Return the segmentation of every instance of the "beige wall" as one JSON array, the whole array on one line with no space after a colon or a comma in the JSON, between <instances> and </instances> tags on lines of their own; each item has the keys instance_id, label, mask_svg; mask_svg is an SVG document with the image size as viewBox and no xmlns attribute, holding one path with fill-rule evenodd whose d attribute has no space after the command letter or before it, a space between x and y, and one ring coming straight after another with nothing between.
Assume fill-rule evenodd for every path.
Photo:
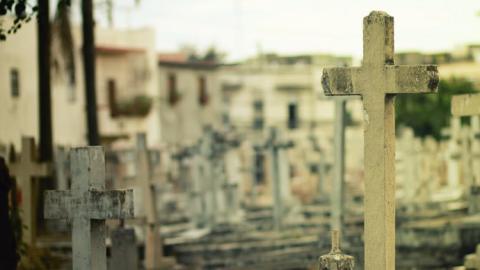
<instances>
[{"instance_id":1,"label":"beige wall","mask_svg":"<svg viewBox=\"0 0 480 270\"><path fill-rule=\"evenodd\" d=\"M161 106L161 120L163 141L170 145L190 145L197 142L202 133L203 127L209 125L217 129L222 128L221 113L222 96L216 79L217 75L215 70L201 69L189 67L175 67L159 65L158 70L158 87L160 94ZM168 97L168 76L173 73L176 77L177 90L180 95L180 100L174 105L169 104ZM198 80L202 75L206 81L206 89L208 94L209 100L207 105L203 106L199 103L199 85Z\"/></svg>"}]
</instances>

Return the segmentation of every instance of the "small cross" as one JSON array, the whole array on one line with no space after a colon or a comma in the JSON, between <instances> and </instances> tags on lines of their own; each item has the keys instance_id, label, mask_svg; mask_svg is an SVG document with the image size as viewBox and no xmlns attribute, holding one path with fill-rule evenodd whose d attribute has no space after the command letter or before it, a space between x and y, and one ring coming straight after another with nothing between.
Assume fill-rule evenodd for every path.
<instances>
[{"instance_id":1,"label":"small cross","mask_svg":"<svg viewBox=\"0 0 480 270\"><path fill-rule=\"evenodd\" d=\"M71 190L45 191L45 219L67 219L72 220L72 236L73 270L91 269L102 270L107 269L105 239L106 234L105 225L105 219L121 219L133 217L133 190L111 190L105 191L105 157L102 147L96 146L92 147L74 148L70 153L72 184Z\"/></svg>"},{"instance_id":2,"label":"small cross","mask_svg":"<svg viewBox=\"0 0 480 270\"><path fill-rule=\"evenodd\" d=\"M471 189L469 191L470 198L469 198L471 202L475 202L477 201L475 197L478 196L478 186L480 183L480 169L477 164L480 164L480 147L477 136L478 128L479 128L478 121L478 117L480 117L480 94L468 94L464 95L458 95L452 97L451 106L452 115L458 117L467 116L471 116L471 126L474 132L471 149L473 152L473 167L470 167L471 169L476 170L472 175L470 171L471 178L474 177ZM472 203L469 205L471 206L470 210L474 212L478 211L477 203ZM464 153L469 150L465 149Z\"/></svg>"},{"instance_id":3,"label":"small cross","mask_svg":"<svg viewBox=\"0 0 480 270\"><path fill-rule=\"evenodd\" d=\"M324 70L322 77L322 83L326 95L359 95L363 98L364 112L364 123L365 192L365 269L375 269L390 270L395 269L395 139L394 99L395 94L422 93L431 93L436 91L439 80L437 67L432 65L406 66L394 66L394 19L385 12L373 11L363 21L364 25L363 36L364 41L363 52L363 63L361 67L347 68L329 68Z\"/></svg>"},{"instance_id":4,"label":"small cross","mask_svg":"<svg viewBox=\"0 0 480 270\"><path fill-rule=\"evenodd\" d=\"M274 199L273 206L273 215L274 227L276 231L281 230L283 221L283 217L284 213L283 204L284 194L288 194L289 190L284 190L282 189L285 187L289 189L289 181L288 164L281 164L281 160L285 161L285 155L282 150L292 147L293 143L289 141L283 142L279 130L275 128L271 128L270 132L270 136L267 142L266 147L270 150L271 156L271 164L270 168L272 180L273 198Z\"/></svg>"},{"instance_id":5,"label":"small cross","mask_svg":"<svg viewBox=\"0 0 480 270\"><path fill-rule=\"evenodd\" d=\"M27 228L25 230L23 234L23 241L31 245L35 244L36 230L36 197L37 186L34 180L41 177L47 177L50 173L50 164L38 162L35 155L36 151L35 143L33 137L22 137L22 145L20 159L19 161L13 160L9 165L11 175L16 178L16 181L20 188L22 201L20 203L22 219Z\"/></svg>"},{"instance_id":6,"label":"small cross","mask_svg":"<svg viewBox=\"0 0 480 270\"><path fill-rule=\"evenodd\" d=\"M154 185L152 181L150 163L149 153L147 148L146 137L145 133L137 134L136 166L137 166L136 184L140 186L142 190L143 207L144 207L146 215L145 264L146 269L156 269L160 267L161 259L163 255L156 210L156 201Z\"/></svg>"}]
</instances>

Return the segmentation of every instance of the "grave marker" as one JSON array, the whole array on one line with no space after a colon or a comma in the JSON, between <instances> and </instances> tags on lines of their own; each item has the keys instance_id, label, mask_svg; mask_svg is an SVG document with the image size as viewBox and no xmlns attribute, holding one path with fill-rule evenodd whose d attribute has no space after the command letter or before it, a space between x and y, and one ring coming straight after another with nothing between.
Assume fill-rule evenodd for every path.
<instances>
[{"instance_id":1,"label":"grave marker","mask_svg":"<svg viewBox=\"0 0 480 270\"><path fill-rule=\"evenodd\" d=\"M22 210L20 214L24 224L27 226L23 233L23 241L34 246L36 234L36 199L38 194L36 194L38 186L35 181L37 178L50 176L50 166L46 163L41 163L36 160L36 149L34 139L31 137L22 137L22 145L20 159L18 160L10 160L9 167L11 175L16 178L16 181L21 191L21 198L20 207Z\"/></svg>"},{"instance_id":2,"label":"grave marker","mask_svg":"<svg viewBox=\"0 0 480 270\"><path fill-rule=\"evenodd\" d=\"M91 270L89 269L101 270L107 268L105 240L106 234L105 219L124 219L133 217L133 190L105 190L105 157L102 147L95 146L91 147L74 148L70 153L72 181L72 186L70 190L53 190L45 192L45 219L68 219L72 221L72 238L73 270Z\"/></svg>"},{"instance_id":3,"label":"grave marker","mask_svg":"<svg viewBox=\"0 0 480 270\"><path fill-rule=\"evenodd\" d=\"M480 202L477 202L480 192L480 167L478 166L480 163L480 146L478 133L480 128L479 120L478 117L480 117L480 94L469 94L465 95L458 95L452 97L451 106L452 115L458 117L467 116L471 116L471 125L473 133L472 144L471 150L473 155L473 159L471 169L474 170L472 177L472 181L469 193L474 196L469 196L470 204L471 208L469 209L473 212L477 212L480 208Z\"/></svg>"},{"instance_id":4,"label":"grave marker","mask_svg":"<svg viewBox=\"0 0 480 270\"><path fill-rule=\"evenodd\" d=\"M145 211L146 224L145 245L145 265L146 269L156 269L160 267L161 260L163 256L162 243L159 230L156 206L154 183L152 183L149 153L147 148L146 137L145 133L137 134L136 165L136 184L140 186L142 193L143 208Z\"/></svg>"},{"instance_id":5,"label":"grave marker","mask_svg":"<svg viewBox=\"0 0 480 270\"><path fill-rule=\"evenodd\" d=\"M138 257L138 250L135 235L134 229L128 229L120 228L112 231L111 234L111 239L112 243L111 250L111 254L110 269L115 270L130 270L139 268Z\"/></svg>"},{"instance_id":6,"label":"grave marker","mask_svg":"<svg viewBox=\"0 0 480 270\"><path fill-rule=\"evenodd\" d=\"M273 195L273 209L274 229L278 231L282 229L283 218L285 210L283 205L284 201L290 199L290 183L288 163L284 150L293 146L291 142L286 142L282 140L279 130L275 128L270 128L270 135L266 146L269 150L271 155L270 170L271 171Z\"/></svg>"},{"instance_id":7,"label":"grave marker","mask_svg":"<svg viewBox=\"0 0 480 270\"><path fill-rule=\"evenodd\" d=\"M410 66L394 66L394 39L393 35L394 19L385 12L373 11L364 20L364 30L363 63L362 67L346 68L328 68L323 71L322 80L323 87L326 95L362 95L364 107L364 125L365 187L365 269L381 269L388 270L395 269L395 147L394 98L396 94L419 93L426 93L435 92L439 81L437 67L432 65Z\"/></svg>"}]
</instances>

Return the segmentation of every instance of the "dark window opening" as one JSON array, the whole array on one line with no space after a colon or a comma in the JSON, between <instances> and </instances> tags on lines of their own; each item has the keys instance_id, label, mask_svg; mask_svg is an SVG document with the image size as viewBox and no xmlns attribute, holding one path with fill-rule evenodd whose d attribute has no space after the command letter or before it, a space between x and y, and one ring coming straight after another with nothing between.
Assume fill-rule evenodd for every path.
<instances>
[{"instance_id":1,"label":"dark window opening","mask_svg":"<svg viewBox=\"0 0 480 270\"><path fill-rule=\"evenodd\" d=\"M118 116L117 100L116 93L117 95L116 83L114 79L108 79L107 84L108 103L110 110L110 115L111 117L115 117Z\"/></svg>"},{"instance_id":2,"label":"dark window opening","mask_svg":"<svg viewBox=\"0 0 480 270\"><path fill-rule=\"evenodd\" d=\"M260 130L263 129L264 125L263 110L264 105L262 100L255 100L253 104L254 114L253 124L253 128L256 130Z\"/></svg>"},{"instance_id":3,"label":"dark window opening","mask_svg":"<svg viewBox=\"0 0 480 270\"><path fill-rule=\"evenodd\" d=\"M174 74L169 74L168 77L168 101L171 106L175 105L180 99L180 96L177 90L177 84L176 75Z\"/></svg>"},{"instance_id":4,"label":"dark window opening","mask_svg":"<svg viewBox=\"0 0 480 270\"><path fill-rule=\"evenodd\" d=\"M264 170L265 162L265 158L263 154L261 153L255 153L254 168L255 183L257 184L261 184L265 182L265 174Z\"/></svg>"},{"instance_id":5,"label":"dark window opening","mask_svg":"<svg viewBox=\"0 0 480 270\"><path fill-rule=\"evenodd\" d=\"M14 68L13 67L10 71L10 77L11 95L13 97L19 97L20 95L20 86L19 77L19 73L18 69Z\"/></svg>"},{"instance_id":6,"label":"dark window opening","mask_svg":"<svg viewBox=\"0 0 480 270\"><path fill-rule=\"evenodd\" d=\"M208 95L206 81L205 77L202 76L198 78L199 99L199 103L201 106L205 106L207 105L209 101L209 97Z\"/></svg>"},{"instance_id":7,"label":"dark window opening","mask_svg":"<svg viewBox=\"0 0 480 270\"><path fill-rule=\"evenodd\" d=\"M288 128L290 129L294 129L298 128L298 107L296 103L290 103L288 106Z\"/></svg>"}]
</instances>

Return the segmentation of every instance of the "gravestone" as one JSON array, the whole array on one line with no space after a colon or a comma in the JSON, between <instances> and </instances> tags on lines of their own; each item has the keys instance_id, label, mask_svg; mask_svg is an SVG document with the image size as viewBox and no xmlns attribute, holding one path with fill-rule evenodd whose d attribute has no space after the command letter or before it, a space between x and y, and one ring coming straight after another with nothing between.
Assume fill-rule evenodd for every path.
<instances>
[{"instance_id":1,"label":"gravestone","mask_svg":"<svg viewBox=\"0 0 480 270\"><path fill-rule=\"evenodd\" d=\"M22 143L21 154L18 161L15 156L14 160L10 160L8 165L12 176L16 178L16 182L21 192L20 213L23 223L26 227L23 233L23 241L31 245L35 245L36 227L36 213L37 205L36 201L38 194L38 184L34 181L42 177L46 177L50 175L50 166L46 163L41 163L36 160L36 149L34 139L30 137L22 137Z\"/></svg>"},{"instance_id":2,"label":"gravestone","mask_svg":"<svg viewBox=\"0 0 480 270\"><path fill-rule=\"evenodd\" d=\"M72 180L72 186L70 190L53 190L45 192L45 210L44 217L48 219L69 219L72 223L72 240L73 270L93 269L100 270L107 268L105 239L106 235L105 219L120 219L133 218L134 214L133 205L133 190L105 190L105 158L102 146L87 147L75 148L70 151L70 156Z\"/></svg>"},{"instance_id":3,"label":"gravestone","mask_svg":"<svg viewBox=\"0 0 480 270\"><path fill-rule=\"evenodd\" d=\"M119 228L112 231L111 234L111 254L110 265L109 269L116 270L130 270L139 269L138 250L135 235L134 229Z\"/></svg>"},{"instance_id":4,"label":"gravestone","mask_svg":"<svg viewBox=\"0 0 480 270\"><path fill-rule=\"evenodd\" d=\"M291 142L284 141L278 129L276 128L270 128L270 135L266 145L267 148L270 152L271 159L270 160L270 169L272 182L273 204L273 215L274 227L277 231L282 229L284 216L286 211L284 205L285 202L291 200L289 165L285 150L293 146Z\"/></svg>"},{"instance_id":5,"label":"gravestone","mask_svg":"<svg viewBox=\"0 0 480 270\"><path fill-rule=\"evenodd\" d=\"M326 255L321 256L319 259L319 263L318 270L354 270L354 258L351 256L343 254L340 248L340 236L339 231L333 230L331 234L331 251Z\"/></svg>"},{"instance_id":6,"label":"gravestone","mask_svg":"<svg viewBox=\"0 0 480 270\"><path fill-rule=\"evenodd\" d=\"M323 70L322 83L326 95L361 95L364 107L364 123L365 191L365 269L378 269L391 270L395 268L395 143L394 94L423 93L435 92L439 81L437 67L432 65L418 66L394 66L394 19L385 12L373 11L364 20L364 31L363 62L362 67L346 68L328 68Z\"/></svg>"},{"instance_id":7,"label":"gravestone","mask_svg":"<svg viewBox=\"0 0 480 270\"><path fill-rule=\"evenodd\" d=\"M151 176L150 160L149 153L147 148L146 135L142 133L137 135L136 164L136 184L140 188L142 197L141 200L142 209L144 210L145 220L145 269L158 269L161 264L161 260L163 256L162 244L158 223L156 204L156 197L153 180Z\"/></svg>"},{"instance_id":8,"label":"gravestone","mask_svg":"<svg viewBox=\"0 0 480 270\"><path fill-rule=\"evenodd\" d=\"M480 94L470 94L466 95L460 95L452 97L451 105L452 115L459 117L464 116L474 116L477 118L473 118L471 122L472 128L474 132L478 132L479 128L478 118L480 115ZM472 181L469 192L469 206L470 212L476 212L480 210L480 182L476 182L480 179L476 178L480 175L479 171L480 169L478 166L480 162L480 158L479 154L480 146L478 140L480 139L475 135L479 133L475 133L474 138L472 142L473 160L473 165L470 169L475 170L472 175Z\"/></svg>"}]
</instances>

